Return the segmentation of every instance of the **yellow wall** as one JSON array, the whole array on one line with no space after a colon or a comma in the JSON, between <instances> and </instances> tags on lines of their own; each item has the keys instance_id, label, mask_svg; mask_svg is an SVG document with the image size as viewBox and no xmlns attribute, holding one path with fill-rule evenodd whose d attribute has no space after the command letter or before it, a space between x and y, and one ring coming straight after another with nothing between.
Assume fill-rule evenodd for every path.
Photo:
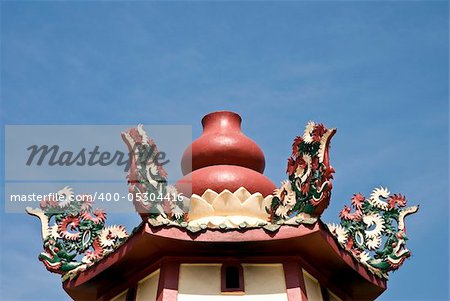
<instances>
[{"instance_id":1,"label":"yellow wall","mask_svg":"<svg viewBox=\"0 0 450 301\"><path fill-rule=\"evenodd\" d=\"M180 269L178 296L178 301L214 301L219 300L234 301L287 301L286 287L283 268L282 264L242 264L243 268L244 278L245 293L240 295L230 294L223 294L221 291L221 264L181 264Z\"/></svg>"},{"instance_id":2,"label":"yellow wall","mask_svg":"<svg viewBox=\"0 0 450 301\"><path fill-rule=\"evenodd\" d=\"M323 301L320 285L318 281L312 276L304 270L302 270L305 284L308 301Z\"/></svg>"},{"instance_id":3,"label":"yellow wall","mask_svg":"<svg viewBox=\"0 0 450 301\"><path fill-rule=\"evenodd\" d=\"M136 301L151 301L156 300L160 273L159 269L151 274L140 281L139 280L136 295Z\"/></svg>"},{"instance_id":4,"label":"yellow wall","mask_svg":"<svg viewBox=\"0 0 450 301\"><path fill-rule=\"evenodd\" d=\"M221 293L221 264L181 264L180 267L178 289L178 301L187 300L193 300L191 299L186 299L182 296L197 295L201 296L220 295ZM202 298L197 300L203 300Z\"/></svg>"},{"instance_id":5,"label":"yellow wall","mask_svg":"<svg viewBox=\"0 0 450 301\"><path fill-rule=\"evenodd\" d=\"M244 283L245 293L239 294L221 293L221 270L222 264L181 264L179 276L178 301L215 301L219 300L232 301L287 301L286 287L283 268L282 264L242 264L244 277ZM159 269L137 283L136 301L151 301L156 300L160 273ZM322 301L323 299L319 282L305 270L302 270L305 284L308 301ZM127 290L112 299L111 301L126 301ZM343 301L330 291L329 290L330 301Z\"/></svg>"}]
</instances>

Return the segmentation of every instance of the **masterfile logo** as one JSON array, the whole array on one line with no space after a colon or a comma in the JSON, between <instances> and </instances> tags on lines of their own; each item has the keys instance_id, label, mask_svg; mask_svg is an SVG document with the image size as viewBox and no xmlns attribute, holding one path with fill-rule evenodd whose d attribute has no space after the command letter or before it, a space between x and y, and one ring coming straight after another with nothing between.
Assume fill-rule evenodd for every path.
<instances>
[{"instance_id":1,"label":"masterfile logo","mask_svg":"<svg viewBox=\"0 0 450 301\"><path fill-rule=\"evenodd\" d=\"M22 212L31 200L38 200L37 196L30 199L29 195L45 195L59 191L62 187L69 186L83 193L95 194L109 203L116 201L129 202L127 182L127 176L131 166L130 155L138 152L144 154L140 157L162 167L170 176L167 184L172 184L183 176L181 171L180 164L184 150L192 143L192 133L191 126L179 125L143 125L148 134L154 140L158 147L137 145L130 151L122 139L121 132L137 126L133 125L6 125L5 130L5 200L16 200L11 202L5 201L6 212ZM110 211L118 211L113 208L109 208ZM119 211L125 210L119 207Z\"/></svg>"}]
</instances>

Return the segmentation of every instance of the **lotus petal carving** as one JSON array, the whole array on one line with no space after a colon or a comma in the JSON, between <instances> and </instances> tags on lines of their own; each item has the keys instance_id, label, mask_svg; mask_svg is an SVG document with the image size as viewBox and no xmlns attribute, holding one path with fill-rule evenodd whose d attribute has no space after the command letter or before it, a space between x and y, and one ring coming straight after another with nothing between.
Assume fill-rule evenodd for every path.
<instances>
[{"instance_id":1,"label":"lotus petal carving","mask_svg":"<svg viewBox=\"0 0 450 301\"><path fill-rule=\"evenodd\" d=\"M262 194L257 192L252 194L243 187L241 187L234 192L232 192L226 189L219 193L209 189L204 192L201 196L194 194L191 197L189 215L189 227L228 228L251 227L267 225L269 216L266 210L272 199L271 195L264 198Z\"/></svg>"}]
</instances>

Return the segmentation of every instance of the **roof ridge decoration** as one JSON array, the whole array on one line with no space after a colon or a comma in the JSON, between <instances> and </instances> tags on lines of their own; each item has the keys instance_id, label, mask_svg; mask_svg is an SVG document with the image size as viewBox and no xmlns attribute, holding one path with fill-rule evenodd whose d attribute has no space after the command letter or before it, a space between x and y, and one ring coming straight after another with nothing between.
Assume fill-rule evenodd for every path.
<instances>
[{"instance_id":1,"label":"roof ridge decoration","mask_svg":"<svg viewBox=\"0 0 450 301\"><path fill-rule=\"evenodd\" d=\"M339 215L341 220L340 224L327 224L328 228L337 239L340 245L351 253L356 259L367 267L371 271L381 277L388 278L388 272L397 270L411 254L406 247L406 240L407 242L405 220L406 216L415 213L419 210L419 205L405 208L407 200L402 194L395 194L391 195L388 189L381 187L373 190L369 198L365 198L361 193L355 194L351 199L351 205L355 211L351 213L351 208L344 206Z\"/></svg>"},{"instance_id":2,"label":"roof ridge decoration","mask_svg":"<svg viewBox=\"0 0 450 301\"><path fill-rule=\"evenodd\" d=\"M336 132L336 129L328 129L322 124L318 124L310 121L307 125L303 136L297 136L294 140L292 146L292 152L288 160L287 168L288 180L282 182L281 186L274 191L274 197L271 205L269 209L271 222L277 224L290 224L295 220L298 224L303 222L312 218L316 220L328 206L330 201L332 185L331 180L333 177L334 170L329 161L329 148L331 139Z\"/></svg>"},{"instance_id":3,"label":"roof ridge decoration","mask_svg":"<svg viewBox=\"0 0 450 301\"><path fill-rule=\"evenodd\" d=\"M269 231L276 231L282 226L316 223L330 202L334 170L329 161L329 146L336 129L327 129L323 124L309 121L303 135L295 138L292 147L292 151L287 163L287 179L266 198L259 192L250 193L244 186L234 190L215 191L208 189L200 195L193 194L189 198L179 193L175 187L168 184L166 171L150 157L158 153L155 142L149 137L141 124L122 133L122 138L129 148L131 164L128 176L129 192L133 194L133 204L145 223L152 227L166 226L183 228L192 233L207 230L222 231L243 230L253 228L263 228ZM82 202L72 202L73 191L67 187L58 192L58 199L44 199L38 209L27 208L27 213L41 218L44 251L39 257L49 271L62 274L64 280L75 276L81 271L96 263L106 255L116 250L127 238L126 230L121 226L105 227L106 213L99 209L92 210L92 196L84 196ZM388 189L376 188L367 200L362 194L355 194L352 199L353 212L346 205L340 214L341 224L328 224L328 228L342 248L346 250L375 275L387 278L389 272L397 269L411 255L405 245L406 239L405 217L418 211L419 206L406 208L406 198L399 194L390 195ZM159 194L165 197L153 201L140 197L145 194ZM53 217L56 223L52 227L49 222ZM84 255L80 262L76 260L77 255ZM65 196L65 202L58 201L61 195ZM72 230L80 231L74 234Z\"/></svg>"},{"instance_id":4,"label":"roof ridge decoration","mask_svg":"<svg viewBox=\"0 0 450 301\"><path fill-rule=\"evenodd\" d=\"M167 173L162 165L156 164L154 157L158 152L157 146L153 140L147 136L142 124L136 127L121 133L122 138L129 150L131 162L128 176L129 192L133 194L133 203L136 210L144 220L148 219L163 220L163 224L167 224L171 222L184 225L187 221L187 213L186 209L190 200L178 192L174 186L168 184L167 177ZM152 195L164 196L151 201L148 197L141 197Z\"/></svg>"},{"instance_id":5,"label":"roof ridge decoration","mask_svg":"<svg viewBox=\"0 0 450 301\"><path fill-rule=\"evenodd\" d=\"M211 190L207 190L200 196L193 194L191 198L188 228L193 230L205 228L220 228L225 229L236 228L259 227L264 226L268 224L268 215L266 211L266 206L272 200L272 196L263 197L261 193L250 194L243 186L234 192L232 192L226 189L219 193Z\"/></svg>"},{"instance_id":6,"label":"roof ridge decoration","mask_svg":"<svg viewBox=\"0 0 450 301\"><path fill-rule=\"evenodd\" d=\"M180 223L170 218L170 214L158 215L148 218L147 222L153 226L176 226L185 228L191 232L196 232L208 229L218 229L222 230L229 229L240 229L262 227L271 227L268 221L269 215L267 212L267 207L270 203L272 199L271 195L264 198L261 193L257 193L251 194L246 188L242 187L233 192L226 189L219 193L209 189L204 192L201 196L193 194L190 199L189 211L185 213L186 221Z\"/></svg>"},{"instance_id":7,"label":"roof ridge decoration","mask_svg":"<svg viewBox=\"0 0 450 301\"><path fill-rule=\"evenodd\" d=\"M40 202L40 208L26 207L26 213L40 218L44 251L39 254L39 260L43 262L48 271L63 275L62 280L73 278L80 272L93 265L107 255L113 252L126 241L128 235L126 229L120 225L105 226L106 214L102 209L93 209L93 196L85 194L79 195L75 198L72 188L66 186L55 194L51 194Z\"/></svg>"}]
</instances>

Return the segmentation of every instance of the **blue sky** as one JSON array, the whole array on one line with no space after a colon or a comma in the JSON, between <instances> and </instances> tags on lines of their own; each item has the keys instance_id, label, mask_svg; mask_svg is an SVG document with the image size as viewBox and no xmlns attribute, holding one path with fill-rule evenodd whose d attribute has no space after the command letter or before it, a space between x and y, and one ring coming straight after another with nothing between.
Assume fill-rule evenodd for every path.
<instances>
[{"instance_id":1,"label":"blue sky","mask_svg":"<svg viewBox=\"0 0 450 301\"><path fill-rule=\"evenodd\" d=\"M285 164L293 137L302 132L307 121L314 120L339 129L332 142L331 161L336 171L331 205L322 217L325 222L335 222L339 211L357 191L369 196L372 189L381 185L406 195L410 205L421 204L420 212L407 220L409 247L414 256L399 270L391 275L387 290L378 300L447 300L449 279L448 200L448 3L443 1L292 2L76 2L1 2L1 124L187 124L193 126L194 138L201 133L200 118L208 112L225 109L239 112L243 118L243 130L260 145L266 155L266 175L278 184L284 177ZM1 300L67 300L57 275L48 273L37 259L41 246L38 221L23 214L6 214L1 212ZM138 216L119 214L112 217L113 222L126 224L130 229L139 223Z\"/></svg>"}]
</instances>

